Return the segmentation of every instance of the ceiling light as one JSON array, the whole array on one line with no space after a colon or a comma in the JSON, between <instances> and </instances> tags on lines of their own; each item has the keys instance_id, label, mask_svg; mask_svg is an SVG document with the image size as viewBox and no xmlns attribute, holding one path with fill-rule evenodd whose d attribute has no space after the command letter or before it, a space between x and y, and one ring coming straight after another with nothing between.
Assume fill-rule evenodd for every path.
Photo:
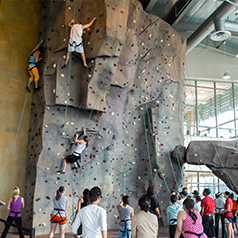
<instances>
[{"instance_id":1,"label":"ceiling light","mask_svg":"<svg viewBox=\"0 0 238 238\"><path fill-rule=\"evenodd\" d=\"M224 78L226 80L231 78L230 73L229 75L228 70L225 70L225 72L223 76L223 80Z\"/></svg>"}]
</instances>

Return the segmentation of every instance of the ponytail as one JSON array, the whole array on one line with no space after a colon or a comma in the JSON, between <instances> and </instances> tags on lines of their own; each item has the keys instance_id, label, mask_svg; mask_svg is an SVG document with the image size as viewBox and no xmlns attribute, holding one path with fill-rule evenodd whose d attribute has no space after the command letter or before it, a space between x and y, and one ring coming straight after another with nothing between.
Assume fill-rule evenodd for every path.
<instances>
[{"instance_id":1,"label":"ponytail","mask_svg":"<svg viewBox=\"0 0 238 238\"><path fill-rule=\"evenodd\" d=\"M196 214L192 211L194 208L195 203L194 202L192 199L188 198L184 200L183 205L185 206L187 211L188 211L188 215L191 217L194 222L195 225L197 218Z\"/></svg>"},{"instance_id":2,"label":"ponytail","mask_svg":"<svg viewBox=\"0 0 238 238\"><path fill-rule=\"evenodd\" d=\"M16 185L13 190L13 196L14 194L13 198L14 196L14 201L15 203L18 198L20 194L20 190Z\"/></svg>"},{"instance_id":3,"label":"ponytail","mask_svg":"<svg viewBox=\"0 0 238 238\"><path fill-rule=\"evenodd\" d=\"M86 149L89 145L89 143L88 136L84 136L83 139L86 143Z\"/></svg>"},{"instance_id":4,"label":"ponytail","mask_svg":"<svg viewBox=\"0 0 238 238\"><path fill-rule=\"evenodd\" d=\"M65 187L64 186L60 186L56 193L56 200L59 200L61 198L63 191L64 193Z\"/></svg>"},{"instance_id":5,"label":"ponytail","mask_svg":"<svg viewBox=\"0 0 238 238\"><path fill-rule=\"evenodd\" d=\"M195 225L197 218L197 217L195 213L191 210L188 210L188 213L190 217L191 217L194 222Z\"/></svg>"}]
</instances>

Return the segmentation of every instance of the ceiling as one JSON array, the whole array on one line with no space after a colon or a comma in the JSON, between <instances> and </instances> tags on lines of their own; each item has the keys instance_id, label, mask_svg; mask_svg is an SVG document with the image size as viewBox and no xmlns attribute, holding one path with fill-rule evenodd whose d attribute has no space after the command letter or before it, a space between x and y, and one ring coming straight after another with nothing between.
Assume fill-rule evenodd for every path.
<instances>
[{"instance_id":1,"label":"ceiling","mask_svg":"<svg viewBox=\"0 0 238 238\"><path fill-rule=\"evenodd\" d=\"M157 15L158 16L167 22L175 29L186 36L188 45L187 52L188 53L196 47L211 49L220 52L224 52L225 51L227 55L234 56L238 53L238 16L236 12L236 4L238 7L238 0L168 0L140 0L143 6L144 10L151 14ZM215 31L215 26L213 21L215 14L218 18L222 18L228 20L235 25L235 29L231 33L231 37L226 40L216 42L210 39L211 34Z\"/></svg>"}]
</instances>

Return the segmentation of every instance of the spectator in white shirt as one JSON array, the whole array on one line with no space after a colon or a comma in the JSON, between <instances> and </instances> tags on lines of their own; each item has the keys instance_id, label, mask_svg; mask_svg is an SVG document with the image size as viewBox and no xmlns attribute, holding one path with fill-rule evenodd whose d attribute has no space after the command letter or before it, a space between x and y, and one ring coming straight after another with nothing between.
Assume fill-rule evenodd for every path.
<instances>
[{"instance_id":1,"label":"spectator in white shirt","mask_svg":"<svg viewBox=\"0 0 238 238\"><path fill-rule=\"evenodd\" d=\"M183 205L183 203L188 196L188 192L186 190L182 190L184 191L180 192L181 199L179 201L178 199L178 204L181 205Z\"/></svg>"},{"instance_id":2,"label":"spectator in white shirt","mask_svg":"<svg viewBox=\"0 0 238 238\"><path fill-rule=\"evenodd\" d=\"M85 238L107 238L107 217L106 210L99 206L98 206L100 202L102 197L101 194L101 189L98 187L93 187L90 191L90 201L91 203L87 206L78 211L78 213L72 227L72 232L75 238L77 238L77 231L78 227L82 224L82 228L83 236Z\"/></svg>"}]
</instances>

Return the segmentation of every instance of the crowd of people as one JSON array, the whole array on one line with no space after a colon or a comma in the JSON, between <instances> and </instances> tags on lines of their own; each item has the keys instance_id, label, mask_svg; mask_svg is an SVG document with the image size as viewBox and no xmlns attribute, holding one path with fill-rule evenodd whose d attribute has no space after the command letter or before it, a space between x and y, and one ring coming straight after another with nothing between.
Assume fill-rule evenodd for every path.
<instances>
[{"instance_id":1,"label":"crowd of people","mask_svg":"<svg viewBox=\"0 0 238 238\"><path fill-rule=\"evenodd\" d=\"M223 197L223 193L219 192L215 195L215 200L211 196L211 190L207 188L203 190L203 200L199 195L199 193L196 189L193 193L193 197L188 196L188 193L185 187L181 193L180 191L180 201L177 195L173 190L170 200L171 204L167 209L167 220L169 227L169 238L177 238L181 237L181 233L184 238L194 238L199 237L203 238L208 237L219 237L219 226L220 220L222 227L222 238L234 238L234 229L238 227L237 217L238 211L238 206L237 208L238 200L234 200L234 195L227 190L224 194L224 199Z\"/></svg>"},{"instance_id":2,"label":"crowd of people","mask_svg":"<svg viewBox=\"0 0 238 238\"><path fill-rule=\"evenodd\" d=\"M238 211L237 200L234 200L234 195L227 191L224 193L218 192L215 199L212 198L210 189L206 188L203 192L204 199L199 196L199 192L196 190L192 193L193 197L189 196L186 187L178 194L174 191L171 192L170 203L166 210L169 235L170 238L194 238L219 237L219 223L221 220L222 230L222 238L234 238L234 229L238 227L237 217ZM119 214L120 226L118 234L118 238L154 238L158 237L159 225L159 219L161 216L158 199L155 195L155 186L150 186L147 190L146 194L139 198L138 205L139 211L135 216L134 210L130 205L130 197L124 193L120 202L117 207ZM78 200L78 205L75 218L72 227L72 232L75 238L81 237L88 238L107 238L107 213L105 209L99 206L102 196L101 190L98 186L91 189L84 189L82 196ZM60 238L65 238L65 228L67 217L66 213L68 206L69 199L65 194L67 189L63 186L60 186L53 200L53 209L50 216L51 230L50 228L49 238L53 238L58 224L60 233ZM5 238L10 227L11 223L15 222L19 227L18 231L21 238L25 238L21 228L22 225L21 210L24 206L24 200L20 195L20 189L16 186L13 190L13 195L9 200L7 207L10 211L1 238ZM1 205L6 205L1 200Z\"/></svg>"}]
</instances>

